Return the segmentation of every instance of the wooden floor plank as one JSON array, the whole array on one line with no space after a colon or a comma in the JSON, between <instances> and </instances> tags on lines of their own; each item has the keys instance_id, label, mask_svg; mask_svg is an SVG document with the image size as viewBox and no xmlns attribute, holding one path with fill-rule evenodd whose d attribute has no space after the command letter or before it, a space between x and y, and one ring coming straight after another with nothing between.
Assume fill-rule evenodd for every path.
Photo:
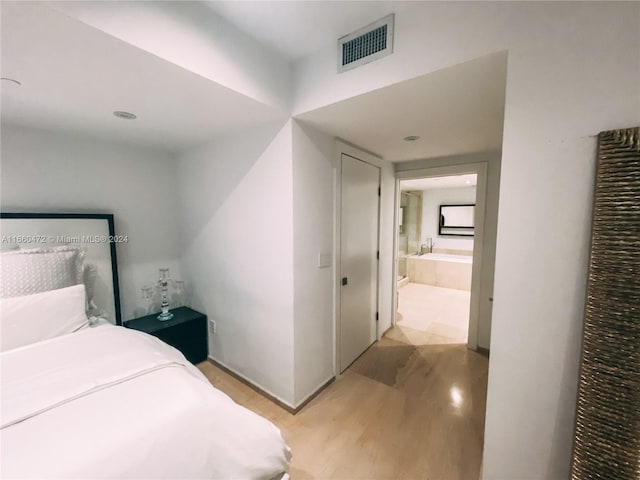
<instances>
[{"instance_id":1,"label":"wooden floor plank","mask_svg":"<svg viewBox=\"0 0 640 480\"><path fill-rule=\"evenodd\" d=\"M238 403L269 419L280 428L293 453L291 480L314 479L394 479L465 480L478 479L482 456L488 361L486 357L455 344L438 344L438 336L416 334L397 326L358 359L344 374L294 416L208 362L197 365L213 385L226 393Z\"/></svg>"}]
</instances>

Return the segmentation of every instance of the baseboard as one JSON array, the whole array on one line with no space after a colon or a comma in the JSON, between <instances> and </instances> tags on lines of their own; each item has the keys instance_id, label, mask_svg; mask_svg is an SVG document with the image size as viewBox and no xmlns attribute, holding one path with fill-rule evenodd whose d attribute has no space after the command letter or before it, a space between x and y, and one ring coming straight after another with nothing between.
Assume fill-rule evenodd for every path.
<instances>
[{"instance_id":1,"label":"baseboard","mask_svg":"<svg viewBox=\"0 0 640 480\"><path fill-rule=\"evenodd\" d=\"M335 381L335 376L332 375L327 381L323 383L320 387L310 394L294 409L293 414L296 414L315 398L328 386Z\"/></svg>"},{"instance_id":2,"label":"baseboard","mask_svg":"<svg viewBox=\"0 0 640 480\"><path fill-rule=\"evenodd\" d=\"M211 357L208 357L208 361L228 374L274 403L293 414L294 408L286 402L262 387L257 385L250 380L234 370Z\"/></svg>"},{"instance_id":3,"label":"baseboard","mask_svg":"<svg viewBox=\"0 0 640 480\"><path fill-rule=\"evenodd\" d=\"M293 407L283 400L279 398L262 387L257 385L242 375L234 371L229 367L211 357L208 357L208 361L218 368L269 400L293 415L297 414L301 410L330 384L336 379L333 376L315 391L305 398L297 407Z\"/></svg>"},{"instance_id":4,"label":"baseboard","mask_svg":"<svg viewBox=\"0 0 640 480\"><path fill-rule=\"evenodd\" d=\"M487 357L491 356L490 355L490 350L486 348L481 347L477 347L476 350L479 353Z\"/></svg>"},{"instance_id":5,"label":"baseboard","mask_svg":"<svg viewBox=\"0 0 640 480\"><path fill-rule=\"evenodd\" d=\"M382 334L380 338L380 339L386 335L389 331L393 329L394 325L390 325Z\"/></svg>"}]
</instances>

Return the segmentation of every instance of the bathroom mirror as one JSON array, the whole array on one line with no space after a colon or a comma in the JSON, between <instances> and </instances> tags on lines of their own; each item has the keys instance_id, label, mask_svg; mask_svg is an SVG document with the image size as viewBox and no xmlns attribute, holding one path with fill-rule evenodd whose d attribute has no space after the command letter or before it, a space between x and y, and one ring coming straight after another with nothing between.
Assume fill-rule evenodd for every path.
<instances>
[{"instance_id":1,"label":"bathroom mirror","mask_svg":"<svg viewBox=\"0 0 640 480\"><path fill-rule=\"evenodd\" d=\"M439 235L446 236L474 236L474 214L475 204L463 204L461 205L440 205L439 210Z\"/></svg>"}]
</instances>

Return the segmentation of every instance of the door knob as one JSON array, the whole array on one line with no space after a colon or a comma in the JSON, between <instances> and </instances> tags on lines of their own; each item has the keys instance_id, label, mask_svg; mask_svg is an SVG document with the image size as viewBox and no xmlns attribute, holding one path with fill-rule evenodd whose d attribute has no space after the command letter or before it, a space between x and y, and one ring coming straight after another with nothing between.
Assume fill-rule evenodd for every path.
<instances>
[{"instance_id":1,"label":"door knob","mask_svg":"<svg viewBox=\"0 0 640 480\"><path fill-rule=\"evenodd\" d=\"M341 283L344 286L348 284L348 279L347 277L343 277Z\"/></svg>"}]
</instances>

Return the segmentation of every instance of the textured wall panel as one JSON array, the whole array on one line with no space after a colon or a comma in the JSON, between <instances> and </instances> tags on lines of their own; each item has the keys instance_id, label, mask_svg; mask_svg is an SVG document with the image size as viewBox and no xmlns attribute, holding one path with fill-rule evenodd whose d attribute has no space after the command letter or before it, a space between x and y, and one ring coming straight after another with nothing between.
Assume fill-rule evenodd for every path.
<instances>
[{"instance_id":1,"label":"textured wall panel","mask_svg":"<svg viewBox=\"0 0 640 480\"><path fill-rule=\"evenodd\" d=\"M591 254L577 412L575 443L572 468L572 479L640 480L640 153L639 128L603 132L599 136L597 177L596 181Z\"/></svg>"}]
</instances>

